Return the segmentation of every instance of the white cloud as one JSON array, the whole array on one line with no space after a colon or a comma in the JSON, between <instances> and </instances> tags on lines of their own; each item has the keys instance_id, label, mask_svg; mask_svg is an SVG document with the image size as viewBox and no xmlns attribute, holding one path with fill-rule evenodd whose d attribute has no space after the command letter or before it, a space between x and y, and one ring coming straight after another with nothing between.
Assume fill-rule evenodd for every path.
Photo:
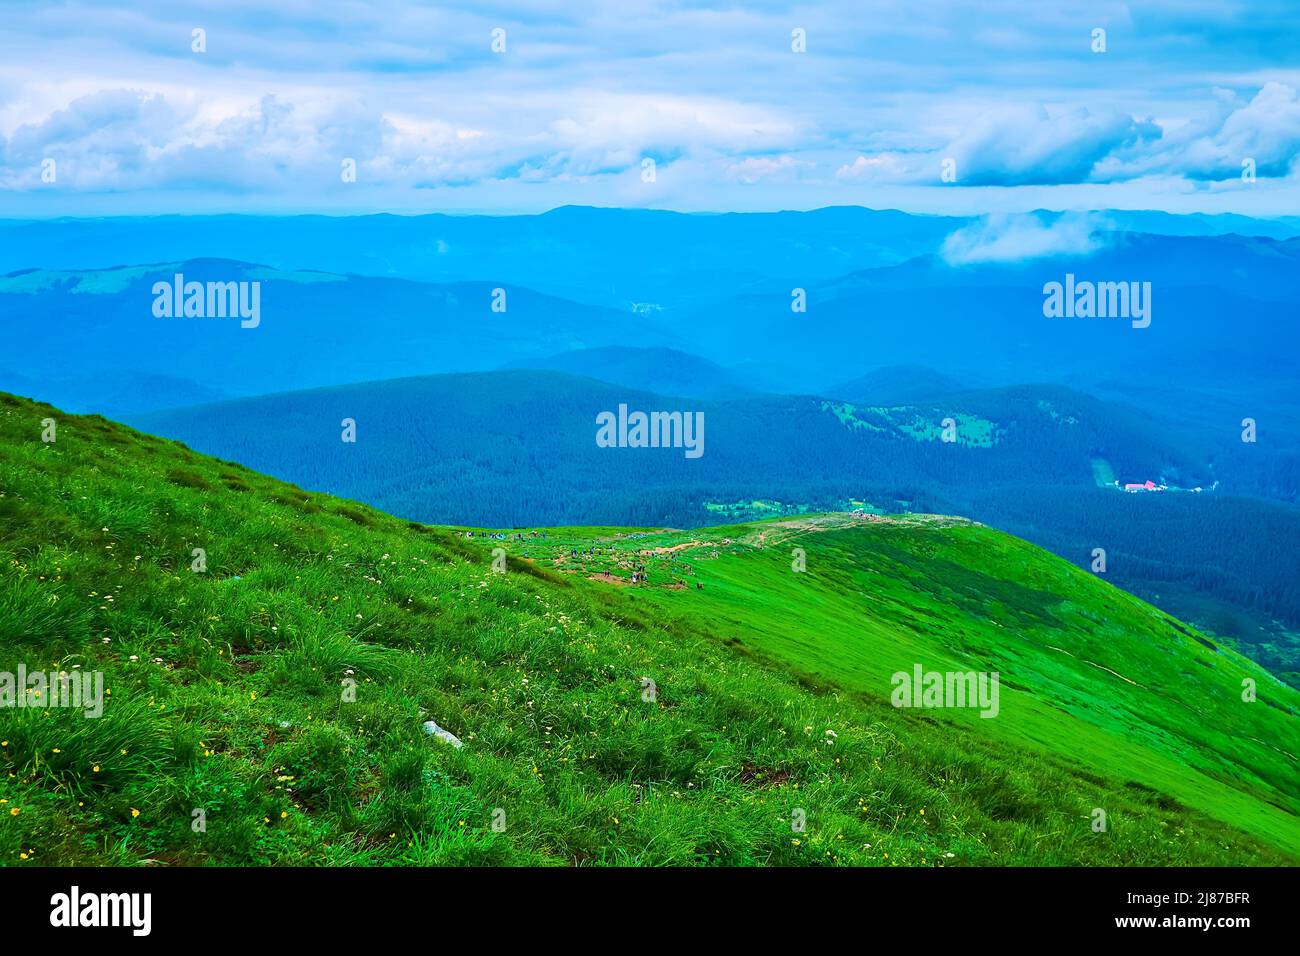
<instances>
[{"instance_id":1,"label":"white cloud","mask_svg":"<svg viewBox=\"0 0 1300 956\"><path fill-rule=\"evenodd\" d=\"M731 186L771 208L881 199L886 189L926 189L954 209L978 196L985 209L1018 206L1007 191L1104 185L1097 202L1131 198L1125 184L1151 185L1155 197L1184 194L1168 184L1222 194L1248 155L1286 212L1300 213L1300 183L1291 161L1300 150L1300 74L1285 70L1300 8L1273 0L1150 1L1138 27L1123 0L1102 0L1086 18L1110 29L1111 54L1092 56L1079 15L1056 3L1026 5L1015 0L936 0L923 20L908 0L881 0L867 17L843 0L803 8L645 0L633 18L621 10L547 0L507 0L475 11L406 0L287 0L274 11L250 0L201 7L179 0L121 3L68 0L60 5L21 3L0 34L0 191L35 208L115 194L126 209L140 189L172 193L178 203L253 204L270 197L305 209L340 200L337 163L346 156L358 162L357 195L390 208L428 201L428 189L476 189L481 209L531 188L539 203L609 201L623 193L644 155L660 163L660 191L634 190L632 199L707 208ZM47 155L58 158L60 196L39 181L39 162ZM208 53L191 54L188 31L199 22L208 30ZM808 53L790 52L790 29L808 29ZM507 29L508 53L490 53L490 30ZM940 161L957 160L957 183L940 181Z\"/></svg>"},{"instance_id":2,"label":"white cloud","mask_svg":"<svg viewBox=\"0 0 1300 956\"><path fill-rule=\"evenodd\" d=\"M880 153L870 156L858 155L852 164L841 165L836 172L837 180L848 183L892 182L904 182L912 179L914 175L904 158L897 154L889 153Z\"/></svg>"},{"instance_id":3,"label":"white cloud","mask_svg":"<svg viewBox=\"0 0 1300 956\"><path fill-rule=\"evenodd\" d=\"M1126 163L1115 161L1116 178L1159 173L1184 175L1193 180L1217 180L1232 179L1241 173L1243 159L1254 159L1259 177L1279 178L1291 175L1300 149L1300 96L1295 88L1279 82L1267 82L1246 102L1231 94L1219 96L1217 112L1208 119L1183 125L1166 136L1162 149L1135 157Z\"/></svg>"},{"instance_id":4,"label":"white cloud","mask_svg":"<svg viewBox=\"0 0 1300 956\"><path fill-rule=\"evenodd\" d=\"M951 233L942 245L941 254L950 265L960 265L1020 261L1065 254L1089 254L1099 249L1103 243L1102 234L1108 229L1102 216L1091 213L1067 213L1048 218L1030 213L1013 215L997 214L984 217Z\"/></svg>"},{"instance_id":5,"label":"white cloud","mask_svg":"<svg viewBox=\"0 0 1300 956\"><path fill-rule=\"evenodd\" d=\"M1054 112L1041 105L1012 105L990 111L974 119L943 152L956 160L958 182L974 185L1026 185L1088 182L1095 179L1094 171L1098 164L1118 151L1138 147L1158 140L1162 131L1153 121L1138 119L1113 107L1095 112L1085 108Z\"/></svg>"},{"instance_id":6,"label":"white cloud","mask_svg":"<svg viewBox=\"0 0 1300 956\"><path fill-rule=\"evenodd\" d=\"M726 175L729 179L749 185L774 178L793 179L800 169L812 167L813 163L796 159L788 154L774 157L748 157L738 162L727 164Z\"/></svg>"}]
</instances>

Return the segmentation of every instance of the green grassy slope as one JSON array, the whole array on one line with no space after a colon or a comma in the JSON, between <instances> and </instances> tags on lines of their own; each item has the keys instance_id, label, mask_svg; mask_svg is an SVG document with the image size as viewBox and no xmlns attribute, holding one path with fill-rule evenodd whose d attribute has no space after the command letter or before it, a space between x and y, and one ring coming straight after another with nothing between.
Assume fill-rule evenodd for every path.
<instances>
[{"instance_id":1,"label":"green grassy slope","mask_svg":"<svg viewBox=\"0 0 1300 956\"><path fill-rule=\"evenodd\" d=\"M970 710L935 711L936 719L974 726L991 738L1077 761L1097 774L1118 776L1251 830L1295 851L1300 836L1300 784L1295 755L1300 749L1300 695L1247 658L1215 643L1158 610L1025 542L974 523L928 516L877 518L822 517L644 536L623 544L631 553L647 553L651 586L684 579L689 594L663 587L635 588L633 600L676 614L708 620L715 631L807 675L877 699L890 695L890 676L920 663L928 670L998 671L1004 687L998 718L983 720ZM1257 699L1247 703L1242 696L1244 680L1254 681ZM806 571L792 571L794 548L803 551ZM597 573L617 557L589 561ZM686 544L673 555L653 552Z\"/></svg>"},{"instance_id":2,"label":"green grassy slope","mask_svg":"<svg viewBox=\"0 0 1300 956\"><path fill-rule=\"evenodd\" d=\"M976 526L918 519L853 527L836 517L640 538L616 529L564 529L541 539L484 540L403 522L356 504L308 492L120 426L0 395L0 668L103 670L110 693L103 717L32 708L0 711L0 863L635 864L857 864L880 865L1276 863L1300 860L1293 761L1296 696L1236 655L1206 649L1162 614L1021 542ZM1002 714L985 721L964 712L900 711L888 706L887 672L917 663L930 668L997 666L1003 674ZM643 550L698 540L715 544L648 556L650 584L631 588L587 578ZM1228 692L1240 673L1260 679L1259 703L1233 705ZM464 740L457 750L421 732L431 718ZM791 573L789 534L808 552L808 573ZM568 556L598 540L626 555ZM507 548L507 572L491 570L494 546ZM59 421L56 443L39 440L47 417ZM1108 832L1092 832L1091 811L1106 809ZM207 550L206 572L191 571L193 549ZM357 680L355 702L341 692L346 678ZM1143 686L1112 679L1102 664Z\"/></svg>"}]
</instances>

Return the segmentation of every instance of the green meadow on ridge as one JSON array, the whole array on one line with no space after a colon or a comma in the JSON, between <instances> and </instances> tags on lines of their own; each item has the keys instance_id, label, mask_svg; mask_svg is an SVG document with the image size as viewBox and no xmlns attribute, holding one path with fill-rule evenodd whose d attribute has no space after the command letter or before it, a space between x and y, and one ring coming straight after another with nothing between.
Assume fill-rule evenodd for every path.
<instances>
[{"instance_id":1,"label":"green meadow on ridge","mask_svg":"<svg viewBox=\"0 0 1300 956\"><path fill-rule=\"evenodd\" d=\"M564 528L487 535L405 522L356 503L310 492L107 421L0 394L0 669L103 671L108 694L102 718L37 707L0 710L0 864L647 865L1036 865L1293 864L1300 860L1299 694L1235 651L1042 549L959 517L815 515L696 530ZM924 669L999 672L1000 713L890 707L892 673ZM430 719L464 742L458 749L424 733ZM57 441L42 442L42 421L56 419ZM1094 809L1106 811L1106 832L1093 832ZM195 548L205 551L205 571L192 571ZM1247 679L1259 699L1242 700Z\"/></svg>"}]
</instances>

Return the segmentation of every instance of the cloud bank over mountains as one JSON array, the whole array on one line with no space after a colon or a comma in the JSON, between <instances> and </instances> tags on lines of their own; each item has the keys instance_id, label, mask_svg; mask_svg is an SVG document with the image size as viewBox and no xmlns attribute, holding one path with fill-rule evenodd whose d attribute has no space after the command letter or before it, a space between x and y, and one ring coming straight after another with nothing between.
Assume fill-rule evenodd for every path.
<instances>
[{"instance_id":1,"label":"cloud bank over mountains","mask_svg":"<svg viewBox=\"0 0 1300 956\"><path fill-rule=\"evenodd\" d=\"M533 211L564 203L708 209L805 208L843 202L954 212L1147 205L1172 210L1300 213L1300 71L1277 68L1300 37L1300 8L1280 2L1025 4L942 0L919 12L907 3L721 6L651 0L624 14L594 4L504 3L468 12L413 3L291 3L279 13L239 0L216 11L190 3L95 4L75 0L62 6L12 3L0 44L0 196L16 215L261 209L351 211L363 209ZM355 165L355 182L344 182L345 162ZM1098 29L1105 31L1105 52L1095 52Z\"/></svg>"}]
</instances>

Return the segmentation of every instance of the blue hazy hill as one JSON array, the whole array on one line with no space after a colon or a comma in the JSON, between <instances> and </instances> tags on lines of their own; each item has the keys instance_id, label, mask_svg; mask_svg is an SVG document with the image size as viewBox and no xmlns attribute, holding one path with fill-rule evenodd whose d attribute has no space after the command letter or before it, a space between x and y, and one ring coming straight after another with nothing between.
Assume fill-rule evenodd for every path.
<instances>
[{"instance_id":1,"label":"blue hazy hill","mask_svg":"<svg viewBox=\"0 0 1300 956\"><path fill-rule=\"evenodd\" d=\"M540 359L515 362L511 367L564 372L642 391L652 391L664 395L707 399L744 397L761 390L746 382L742 375L699 357L675 349L611 346L600 348L575 350Z\"/></svg>"},{"instance_id":2,"label":"blue hazy hill","mask_svg":"<svg viewBox=\"0 0 1300 956\"><path fill-rule=\"evenodd\" d=\"M955 378L920 365L891 365L875 369L851 380L828 387L824 392L827 396L860 404L875 405L896 405L920 402L930 402L970 389Z\"/></svg>"},{"instance_id":3,"label":"blue hazy hill","mask_svg":"<svg viewBox=\"0 0 1300 956\"><path fill-rule=\"evenodd\" d=\"M922 363L945 373L970 368L1001 381L1047 380L1088 382L1121 374L1138 383L1178 383L1204 378L1247 385L1265 380L1286 381L1293 375L1293 355L1300 342L1300 240L1124 235L1110 238L1096 252L1047 257L1026 261L955 264L933 254L903 263L849 274L807 289L806 313L792 313L790 293L748 293L665 322L681 335L690 330L693 351L712 359L780 364L794 372L820 366L826 381L851 378L867 365ZM1044 284L1065 281L1070 273L1079 281L1151 283L1152 313L1150 327L1136 328L1126 319L1048 318L1044 314Z\"/></svg>"},{"instance_id":4,"label":"blue hazy hill","mask_svg":"<svg viewBox=\"0 0 1300 956\"><path fill-rule=\"evenodd\" d=\"M566 299L626 308L635 303L666 307L717 300L751 288L784 289L930 252L967 220L852 207L836 207L804 212L703 214L565 206L540 215L518 216L171 216L76 220L0 221L0 273L35 267L56 270L100 269L121 264L215 258L255 262L286 271L307 269L445 283L472 281L519 284Z\"/></svg>"},{"instance_id":5,"label":"blue hazy hill","mask_svg":"<svg viewBox=\"0 0 1300 956\"><path fill-rule=\"evenodd\" d=\"M727 253L699 236L680 253L650 260L620 307L583 304L522 285L485 281L425 282L206 259L179 264L191 278L257 279L263 283L265 322L253 331L235 324L155 319L149 310L151 282L172 276L174 265L77 271L30 269L0 278L0 317L14 352L1 366L36 381L113 371L172 377L224 394L239 395L418 374L493 369L589 348L670 348L722 366L743 384L764 391L807 392L849 380L876 366L917 364L972 383L1054 381L1090 388L1102 381L1173 389L1160 411L1177 416L1178 389L1211 380L1241 400L1242 417L1261 404L1252 399L1291 381L1294 349L1300 344L1300 241L1234 236L1191 237L1120 234L1100 237L1096 251L1013 262L954 263L935 253L806 282L807 312L792 312L790 284L774 278L738 294L704 266ZM1137 330L1125 319L1054 319L1043 316L1043 286L1072 274L1082 281L1151 283L1151 326ZM579 251L540 245L528 266L594 299L583 279L590 262L564 278ZM647 223L673 230L721 231L729 218L644 214ZM521 220L534 230L554 220L604 220L609 211L569 209ZM853 210L822 210L813 220L858 220ZM490 311L494 288L506 289L508 311ZM650 301L662 284L678 304L661 307ZM395 217L364 217L355 223L362 236L379 221ZM909 229L929 220L897 214ZM692 259L691 248L710 247L709 257ZM249 223L232 216L241 236ZM74 239L84 226L67 224ZM57 351L40 346L54 337Z\"/></svg>"},{"instance_id":6,"label":"blue hazy hill","mask_svg":"<svg viewBox=\"0 0 1300 956\"><path fill-rule=\"evenodd\" d=\"M644 317L558 299L526 288L477 282L439 284L311 271L287 272L230 260L192 260L186 262L79 272L29 270L0 278L0 315L9 348L4 363L41 388L69 379L105 383L98 405L92 394L76 404L95 411L110 410L116 388L104 375L165 376L217 394L245 395L433 372L496 368L506 361L613 343L663 344L667 336ZM257 327L243 328L241 318L158 317L153 313L155 282L171 282L178 272L188 282L258 282L260 311ZM504 311L493 311L497 288L503 289Z\"/></svg>"},{"instance_id":7,"label":"blue hazy hill","mask_svg":"<svg viewBox=\"0 0 1300 956\"><path fill-rule=\"evenodd\" d=\"M37 395L43 396L42 400L73 413L94 413L115 417L136 413L219 401L232 396L183 378L121 369L104 369L71 376L52 375L42 376L39 381L7 369L0 369L0 391L31 397Z\"/></svg>"}]
</instances>

